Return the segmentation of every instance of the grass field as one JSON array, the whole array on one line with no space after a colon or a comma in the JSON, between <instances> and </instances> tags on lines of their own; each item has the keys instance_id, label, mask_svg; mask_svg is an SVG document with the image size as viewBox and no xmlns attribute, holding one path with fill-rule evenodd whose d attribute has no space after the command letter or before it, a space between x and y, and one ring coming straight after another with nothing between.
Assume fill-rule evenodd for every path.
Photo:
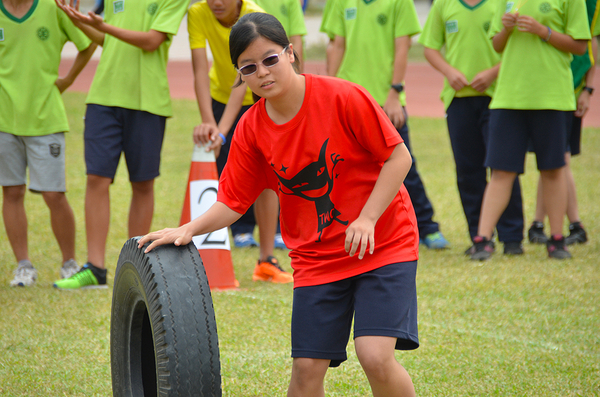
<instances>
[{"instance_id":1,"label":"grass field","mask_svg":"<svg viewBox=\"0 0 600 397\"><path fill-rule=\"evenodd\" d=\"M455 184L454 167L443 119L410 119L414 153L443 231L453 248L443 252L421 251L418 276L419 315L421 347L416 351L396 353L398 358L411 374L419 396L600 396L600 261L600 207L596 204L600 193L600 129L588 129L584 131L583 154L573 160L582 216L592 242L572 248L574 259L566 261L547 260L543 247L525 244L526 254L520 257L505 257L498 252L488 263L471 262L462 254L469 242ZM31 259L40 273L36 287L21 289L8 288L15 262L3 229L0 233L0 396L111 396L109 343L111 288L107 290L60 292L51 287L58 274L60 255L49 225L48 211L39 195L27 194ZM233 249L232 254L240 290L213 293L219 333L224 396L284 396L291 367L289 335L292 287L251 282L251 275L258 249ZM178 224L190 165L192 127L200 120L194 101L174 101L175 116L168 123L163 155L162 175L156 182L156 213L152 229ZM83 207L85 181L82 128L84 94L68 92L65 96L72 131L67 135L68 197L77 215L77 259L83 263L86 258ZM112 214L107 256L111 287L118 255L127 237L126 225L130 191L123 163L111 191ZM349 360L339 368L330 370L326 380L327 396L364 396L370 393L350 342ZM528 158L527 174L522 178L527 221L531 221L537 177L534 158ZM278 258L289 270L289 257L281 251Z\"/></svg>"}]
</instances>

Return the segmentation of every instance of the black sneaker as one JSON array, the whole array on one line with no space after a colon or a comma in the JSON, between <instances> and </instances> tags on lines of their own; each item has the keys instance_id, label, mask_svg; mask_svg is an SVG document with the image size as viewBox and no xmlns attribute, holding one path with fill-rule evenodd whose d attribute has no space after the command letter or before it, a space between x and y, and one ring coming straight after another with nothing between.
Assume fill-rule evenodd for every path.
<instances>
[{"instance_id":1,"label":"black sneaker","mask_svg":"<svg viewBox=\"0 0 600 397\"><path fill-rule=\"evenodd\" d=\"M494 243L486 238L481 236L477 236L473 238L473 246L471 256L471 260L477 260L481 261L486 260L490 258L495 249Z\"/></svg>"},{"instance_id":2,"label":"black sneaker","mask_svg":"<svg viewBox=\"0 0 600 397\"><path fill-rule=\"evenodd\" d=\"M566 248L565 242L565 238L561 235L554 235L547 241L547 249L549 258L562 259L568 259L572 257Z\"/></svg>"},{"instance_id":3,"label":"black sneaker","mask_svg":"<svg viewBox=\"0 0 600 397\"><path fill-rule=\"evenodd\" d=\"M580 243L580 244L584 243L588 241L586 231L585 231L581 222L574 222L569 225L569 229L570 233L569 236L565 237L565 241L566 245L571 245L576 243Z\"/></svg>"},{"instance_id":4,"label":"black sneaker","mask_svg":"<svg viewBox=\"0 0 600 397\"><path fill-rule=\"evenodd\" d=\"M512 242L505 242L504 245L504 255L522 255L524 252L523 247L520 241L516 241Z\"/></svg>"},{"instance_id":5,"label":"black sneaker","mask_svg":"<svg viewBox=\"0 0 600 397\"><path fill-rule=\"evenodd\" d=\"M537 244L546 244L548 241L548 237L545 235L543 230L544 228L543 222L534 221L531 226L528 232L528 238L530 243Z\"/></svg>"}]
</instances>

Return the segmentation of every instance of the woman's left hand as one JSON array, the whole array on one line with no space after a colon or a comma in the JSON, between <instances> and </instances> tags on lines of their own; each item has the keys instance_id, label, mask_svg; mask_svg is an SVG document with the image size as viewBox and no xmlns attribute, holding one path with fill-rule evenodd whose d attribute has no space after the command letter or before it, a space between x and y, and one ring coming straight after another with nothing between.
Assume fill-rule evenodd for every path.
<instances>
[{"instance_id":1,"label":"woman's left hand","mask_svg":"<svg viewBox=\"0 0 600 397\"><path fill-rule=\"evenodd\" d=\"M547 35L547 28L532 17L525 15L519 15L517 19L517 27L519 31L534 34L538 36L543 39L545 39Z\"/></svg>"},{"instance_id":2,"label":"woman's left hand","mask_svg":"<svg viewBox=\"0 0 600 397\"><path fill-rule=\"evenodd\" d=\"M583 90L579 96L577 103L577 109L574 114L576 117L583 118L584 116L587 112L589 108L590 100L590 95L588 91L584 90Z\"/></svg>"},{"instance_id":3,"label":"woman's left hand","mask_svg":"<svg viewBox=\"0 0 600 397\"><path fill-rule=\"evenodd\" d=\"M370 254L373 254L374 250L374 223L371 221L363 217L359 217L353 222L349 226L346 231L345 247L346 253L347 251L351 257L358 251L359 253L358 258L363 259L368 245Z\"/></svg>"}]
</instances>

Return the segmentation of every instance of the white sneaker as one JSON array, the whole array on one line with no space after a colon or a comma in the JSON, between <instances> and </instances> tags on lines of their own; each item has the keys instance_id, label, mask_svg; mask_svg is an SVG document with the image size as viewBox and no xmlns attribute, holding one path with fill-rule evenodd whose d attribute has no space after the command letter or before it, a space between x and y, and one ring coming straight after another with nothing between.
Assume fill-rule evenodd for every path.
<instances>
[{"instance_id":1,"label":"white sneaker","mask_svg":"<svg viewBox=\"0 0 600 397\"><path fill-rule=\"evenodd\" d=\"M80 270L80 267L74 259L70 259L63 263L61 270L60 268L60 275L63 280L72 276Z\"/></svg>"},{"instance_id":2,"label":"white sneaker","mask_svg":"<svg viewBox=\"0 0 600 397\"><path fill-rule=\"evenodd\" d=\"M10 283L10 287L14 287L21 286L19 287L29 286L33 285L37 279L37 270L33 266L29 260L24 260L19 262L18 268L15 270L14 274L15 274L14 278Z\"/></svg>"}]
</instances>

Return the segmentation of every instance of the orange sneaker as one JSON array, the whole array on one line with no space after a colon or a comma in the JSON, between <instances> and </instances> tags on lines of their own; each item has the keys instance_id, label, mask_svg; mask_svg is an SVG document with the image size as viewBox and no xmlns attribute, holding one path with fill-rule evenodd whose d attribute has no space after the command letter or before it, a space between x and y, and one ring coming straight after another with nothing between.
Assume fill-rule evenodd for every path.
<instances>
[{"instance_id":1,"label":"orange sneaker","mask_svg":"<svg viewBox=\"0 0 600 397\"><path fill-rule=\"evenodd\" d=\"M293 276L289 273L285 272L280 266L278 261L274 256L269 256L264 262L259 260L256 266L252 277L253 281L269 281L275 283L289 283L293 282Z\"/></svg>"}]
</instances>

